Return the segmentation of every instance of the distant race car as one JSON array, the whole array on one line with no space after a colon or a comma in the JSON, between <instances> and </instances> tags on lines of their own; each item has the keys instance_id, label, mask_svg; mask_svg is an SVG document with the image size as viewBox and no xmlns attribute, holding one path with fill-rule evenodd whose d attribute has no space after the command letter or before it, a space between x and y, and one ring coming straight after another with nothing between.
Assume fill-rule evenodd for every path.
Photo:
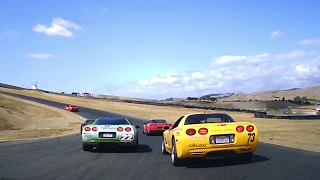
<instances>
[{"instance_id":1,"label":"distant race car","mask_svg":"<svg viewBox=\"0 0 320 180\"><path fill-rule=\"evenodd\" d=\"M95 120L93 124L89 125L85 125L82 132L82 142L84 151L91 151L95 147L127 147L134 151L137 151L139 146L137 129L141 127L137 125L135 127L128 119L116 117L103 117Z\"/></svg>"},{"instance_id":2,"label":"distant race car","mask_svg":"<svg viewBox=\"0 0 320 180\"><path fill-rule=\"evenodd\" d=\"M153 119L151 120L147 121L149 122L144 123L143 128L143 134L146 134L147 136L151 134L157 133L161 133L162 134L165 130L169 129L172 125L172 123L168 123L166 120L162 119Z\"/></svg>"},{"instance_id":3,"label":"distant race car","mask_svg":"<svg viewBox=\"0 0 320 180\"><path fill-rule=\"evenodd\" d=\"M167 130L163 133L162 144L161 150L163 154L171 153L171 161L174 166L182 166L185 162L185 158L194 158L217 159L229 157L229 155L235 155L241 160L250 161L253 154L257 149L258 143L258 131L256 126L250 122L236 122L232 117L227 114L221 113L216 113L214 114L191 114L180 117L173 125L171 129Z\"/></svg>"},{"instance_id":4,"label":"distant race car","mask_svg":"<svg viewBox=\"0 0 320 180\"><path fill-rule=\"evenodd\" d=\"M92 123L96 120L94 119L88 119L83 123L81 125L80 130L80 134L82 134L83 127L86 125L94 124Z\"/></svg>"},{"instance_id":5,"label":"distant race car","mask_svg":"<svg viewBox=\"0 0 320 180\"><path fill-rule=\"evenodd\" d=\"M78 107L73 105L68 105L64 107L64 110L71 111L71 112L75 111L79 111Z\"/></svg>"}]
</instances>

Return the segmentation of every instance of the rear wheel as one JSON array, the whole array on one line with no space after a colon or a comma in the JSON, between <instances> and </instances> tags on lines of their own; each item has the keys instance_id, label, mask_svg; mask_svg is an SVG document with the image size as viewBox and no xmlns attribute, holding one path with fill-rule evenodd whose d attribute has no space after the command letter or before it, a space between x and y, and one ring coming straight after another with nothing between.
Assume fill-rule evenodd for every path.
<instances>
[{"instance_id":1,"label":"rear wheel","mask_svg":"<svg viewBox=\"0 0 320 180\"><path fill-rule=\"evenodd\" d=\"M173 138L172 143L171 157L171 161L174 166L182 166L183 164L183 159L179 158L178 158L176 150L175 138L174 140Z\"/></svg>"},{"instance_id":2,"label":"rear wheel","mask_svg":"<svg viewBox=\"0 0 320 180\"><path fill-rule=\"evenodd\" d=\"M83 150L86 151L92 151L93 147L92 149L92 146L85 144L83 144Z\"/></svg>"},{"instance_id":3,"label":"rear wheel","mask_svg":"<svg viewBox=\"0 0 320 180\"><path fill-rule=\"evenodd\" d=\"M139 139L137 134L137 137L136 144L130 147L130 150L134 151L132 152L137 152L139 147Z\"/></svg>"},{"instance_id":4,"label":"rear wheel","mask_svg":"<svg viewBox=\"0 0 320 180\"><path fill-rule=\"evenodd\" d=\"M146 127L146 135L149 136L150 136L150 133L148 133L148 129Z\"/></svg>"},{"instance_id":5,"label":"rear wheel","mask_svg":"<svg viewBox=\"0 0 320 180\"><path fill-rule=\"evenodd\" d=\"M165 154L170 154L166 151L165 146L165 142L163 137L162 142L161 148L162 154L167 155Z\"/></svg>"}]
</instances>

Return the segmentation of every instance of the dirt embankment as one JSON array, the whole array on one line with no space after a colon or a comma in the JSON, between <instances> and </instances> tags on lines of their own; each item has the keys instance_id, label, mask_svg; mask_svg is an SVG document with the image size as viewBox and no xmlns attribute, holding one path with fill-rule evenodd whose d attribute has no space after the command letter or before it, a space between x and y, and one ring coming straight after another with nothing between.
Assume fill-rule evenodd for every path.
<instances>
[{"instance_id":1,"label":"dirt embankment","mask_svg":"<svg viewBox=\"0 0 320 180\"><path fill-rule=\"evenodd\" d=\"M45 137L50 137L60 135L64 135L79 132L80 123L84 120L79 116L69 112L52 107L33 102L11 97L4 95L0 95L0 140L6 140L23 139Z\"/></svg>"}]
</instances>

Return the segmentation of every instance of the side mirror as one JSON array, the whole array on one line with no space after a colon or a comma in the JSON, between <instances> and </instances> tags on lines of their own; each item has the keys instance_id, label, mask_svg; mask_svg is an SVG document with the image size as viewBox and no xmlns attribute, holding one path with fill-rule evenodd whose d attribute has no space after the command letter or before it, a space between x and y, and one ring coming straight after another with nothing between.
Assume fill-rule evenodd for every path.
<instances>
[{"instance_id":1,"label":"side mirror","mask_svg":"<svg viewBox=\"0 0 320 180\"><path fill-rule=\"evenodd\" d=\"M135 128L139 129L141 127L139 125L135 125Z\"/></svg>"}]
</instances>

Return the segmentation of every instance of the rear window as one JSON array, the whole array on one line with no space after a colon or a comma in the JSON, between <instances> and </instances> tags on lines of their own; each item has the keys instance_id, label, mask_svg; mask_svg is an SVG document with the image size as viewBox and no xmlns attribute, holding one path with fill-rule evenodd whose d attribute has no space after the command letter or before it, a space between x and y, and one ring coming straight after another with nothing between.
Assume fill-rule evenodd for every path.
<instances>
[{"instance_id":1,"label":"rear window","mask_svg":"<svg viewBox=\"0 0 320 180\"><path fill-rule=\"evenodd\" d=\"M167 121L165 120L158 119L160 120L151 120L151 123L167 123Z\"/></svg>"},{"instance_id":2,"label":"rear window","mask_svg":"<svg viewBox=\"0 0 320 180\"><path fill-rule=\"evenodd\" d=\"M91 124L96 120L88 120L84 123Z\"/></svg>"},{"instance_id":3,"label":"rear window","mask_svg":"<svg viewBox=\"0 0 320 180\"><path fill-rule=\"evenodd\" d=\"M186 119L185 124L186 125L196 124L213 123L222 123L235 122L233 118L230 116L226 114L194 114L196 115L191 115Z\"/></svg>"},{"instance_id":4,"label":"rear window","mask_svg":"<svg viewBox=\"0 0 320 180\"><path fill-rule=\"evenodd\" d=\"M94 125L131 125L131 123L125 119L115 118L110 118L106 119L97 119L94 123Z\"/></svg>"}]
</instances>

